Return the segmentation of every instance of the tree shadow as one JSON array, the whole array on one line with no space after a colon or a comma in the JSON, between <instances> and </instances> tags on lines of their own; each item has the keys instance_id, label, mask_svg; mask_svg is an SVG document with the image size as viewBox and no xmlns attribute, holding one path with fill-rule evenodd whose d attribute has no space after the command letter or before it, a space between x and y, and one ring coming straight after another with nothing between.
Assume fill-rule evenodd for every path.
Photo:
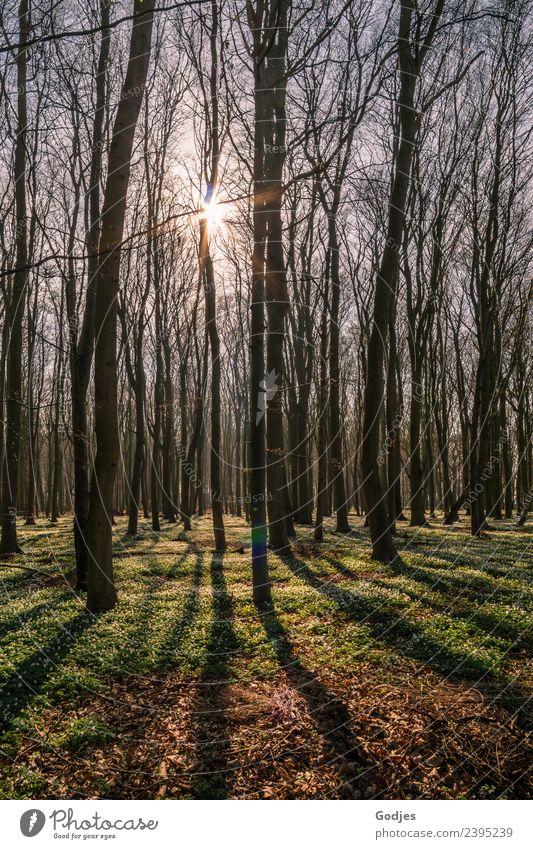
<instances>
[{"instance_id":1,"label":"tree shadow","mask_svg":"<svg viewBox=\"0 0 533 849\"><path fill-rule=\"evenodd\" d=\"M412 580L419 585L420 589L402 586L401 592L438 615L443 615L452 620L460 620L473 625L489 637L500 638L513 641L506 652L513 655L519 654L523 649L530 649L533 642L527 635L526 626L520 626L510 615L511 611L509 607L500 607L501 615L495 611L480 609L479 595L458 587L457 592L453 593L451 598L446 598L450 590L437 580L433 583L421 581L413 575ZM495 605L499 600L496 588L484 601ZM395 588L384 580L376 579L374 584L386 590ZM438 599L437 594L443 597Z\"/></svg>"},{"instance_id":2,"label":"tree shadow","mask_svg":"<svg viewBox=\"0 0 533 849\"><path fill-rule=\"evenodd\" d=\"M191 796L200 799L227 799L231 796L228 778L232 768L229 763L230 743L229 735L230 729L228 714L228 688L231 672L231 657L239 647L238 639L233 626L233 601L228 591L223 569L223 554L213 553L210 565L210 573L213 615L206 648L206 659L200 680L196 686L196 694L192 708L194 743L194 763Z\"/></svg>"},{"instance_id":3,"label":"tree shadow","mask_svg":"<svg viewBox=\"0 0 533 849\"><path fill-rule=\"evenodd\" d=\"M507 638L513 640L515 644L508 650L516 653L525 648L530 648L533 644L525 629L513 622L508 613L500 617L495 613L479 608L483 602L507 604L508 608L516 604L516 589L500 586L484 574L473 576L460 576L448 570L433 572L420 566L409 567L391 562L389 567L395 576L404 577L420 585L421 589L419 593L410 588L402 588L402 592L416 599L437 612L443 612L448 607L447 615L452 619L462 619L474 624L490 636ZM461 611L452 609L458 599L468 606L467 610ZM440 601L431 598L431 592L450 597L450 601ZM423 593L425 586L429 592Z\"/></svg>"},{"instance_id":4,"label":"tree shadow","mask_svg":"<svg viewBox=\"0 0 533 849\"><path fill-rule=\"evenodd\" d=\"M512 565L519 555L508 557L509 562L491 562L472 555L465 555L463 551L453 552L446 552L440 551L436 553L434 549L416 549L413 553L418 557L426 559L432 569L441 570L443 575L451 575L454 568L466 568L476 572L480 581L489 582L493 579L497 580L503 577L515 576L522 577L523 572ZM404 568L406 572L410 569L420 569L418 565L409 567L404 563ZM400 565L394 563L390 566ZM467 580L466 575L463 580ZM501 588L506 591L505 587Z\"/></svg>"},{"instance_id":5,"label":"tree shadow","mask_svg":"<svg viewBox=\"0 0 533 849\"><path fill-rule=\"evenodd\" d=\"M441 643L428 633L423 624L406 618L400 611L391 610L391 604L384 603L378 605L354 589L344 589L337 584L322 580L316 576L305 562L293 556L284 556L283 561L292 573L334 603L337 609L370 629L376 640L386 643L399 655L422 662L450 678L478 685L483 682L497 683L502 689L497 704L514 714L520 711L530 699L529 694L504 677L495 676L490 660L451 648Z\"/></svg>"},{"instance_id":6,"label":"tree shadow","mask_svg":"<svg viewBox=\"0 0 533 849\"><path fill-rule=\"evenodd\" d=\"M381 578L372 576L372 585L386 590L397 589L414 600L439 614L473 623L489 636L506 638L513 640L515 644L508 650L514 653L520 652L524 648L531 648L532 642L527 636L527 631L512 621L508 614L500 617L495 613L479 609L480 593L487 594L483 601L495 603L502 601L509 606L516 606L516 589L499 586L484 574L473 576L459 576L448 568L441 572L438 565L431 565L430 569L417 565L409 566L404 563L394 562L382 568L390 570L391 574L384 573ZM329 555L322 558L333 566L343 577L357 582L369 580L368 575L355 573L342 562ZM398 577L404 577L418 586L396 587L388 582ZM469 608L462 611L452 608L457 599ZM327 577L326 573L318 574L314 571L315 578ZM483 582L484 588L480 589L479 582ZM397 607L400 614L403 605ZM450 600L446 598L447 594L451 596ZM436 593L444 598L437 598Z\"/></svg>"},{"instance_id":7,"label":"tree shadow","mask_svg":"<svg viewBox=\"0 0 533 849\"><path fill-rule=\"evenodd\" d=\"M19 716L40 694L51 674L57 666L68 654L84 632L95 623L95 616L83 610L63 625L58 633L44 646L40 647L15 668L0 690L0 728L2 732L8 731Z\"/></svg>"},{"instance_id":8,"label":"tree shadow","mask_svg":"<svg viewBox=\"0 0 533 849\"><path fill-rule=\"evenodd\" d=\"M148 586L137 603L132 618L132 628L122 631L120 653L122 664L120 674L135 674L148 672L154 665L156 669L164 669L160 661L172 651L172 633L176 638L179 622L186 622L190 612L191 597L187 600L184 612L177 624L165 638L166 651L161 647L157 654L155 663L151 662L151 634L158 615L159 595L168 583L179 576L180 568L193 550L189 546L169 568L162 571L154 571L148 567L139 570L139 574L145 579ZM199 585L203 573L202 555L195 551L197 560L194 580Z\"/></svg>"},{"instance_id":9,"label":"tree shadow","mask_svg":"<svg viewBox=\"0 0 533 849\"><path fill-rule=\"evenodd\" d=\"M163 671L171 670L179 667L181 659L175 656L195 624L200 608L200 589L204 573L204 556L202 552L195 551L195 564L192 579L184 605L179 617L168 632L158 651L156 664L157 668Z\"/></svg>"},{"instance_id":10,"label":"tree shadow","mask_svg":"<svg viewBox=\"0 0 533 849\"><path fill-rule=\"evenodd\" d=\"M273 607L261 614L261 621L281 667L293 687L306 701L320 733L330 752L330 757L323 766L345 767L347 763L352 776L357 772L360 776L364 772L367 778L373 767L362 752L360 740L352 730L353 719L345 703L331 690L326 687L313 672L304 665L295 652L286 630ZM339 772L339 785L346 781Z\"/></svg>"},{"instance_id":11,"label":"tree shadow","mask_svg":"<svg viewBox=\"0 0 533 849\"><path fill-rule=\"evenodd\" d=\"M48 611L59 604L72 600L72 592L65 591L55 596L52 602L50 599L24 611L12 618L0 621L0 637L7 635L7 634L20 629L27 624L38 620L42 614Z\"/></svg>"},{"instance_id":12,"label":"tree shadow","mask_svg":"<svg viewBox=\"0 0 533 849\"><path fill-rule=\"evenodd\" d=\"M18 593L18 597L34 587L38 583L41 589L44 585L43 578L44 576L24 570L13 570L11 575L5 576L0 573L0 581L3 592ZM57 572L45 577L54 577L62 573ZM6 564L0 564L0 566L6 566Z\"/></svg>"}]
</instances>

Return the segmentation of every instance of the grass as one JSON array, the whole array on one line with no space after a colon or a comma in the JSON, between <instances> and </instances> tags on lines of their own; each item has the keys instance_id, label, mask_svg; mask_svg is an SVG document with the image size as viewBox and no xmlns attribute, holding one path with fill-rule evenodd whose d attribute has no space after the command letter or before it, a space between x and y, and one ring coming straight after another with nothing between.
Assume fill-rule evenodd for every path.
<instances>
[{"instance_id":1,"label":"grass","mask_svg":"<svg viewBox=\"0 0 533 849\"><path fill-rule=\"evenodd\" d=\"M74 720L65 728L63 732L55 736L51 741L52 747L61 748L73 752L79 752L85 749L103 746L115 737L114 731L96 717L84 716Z\"/></svg>"},{"instance_id":2,"label":"grass","mask_svg":"<svg viewBox=\"0 0 533 849\"><path fill-rule=\"evenodd\" d=\"M210 517L197 520L187 535L175 524L154 535L146 524L135 541L126 537L123 518L115 525L115 566L120 602L114 611L96 618L84 612L83 600L72 591L73 543L69 516L53 527L43 523L21 531L24 555L0 566L0 723L0 795L6 798L64 797L119 798L362 798L518 798L529 795L528 706L532 624L531 532L503 525L480 541L471 539L464 523L454 528L400 529L402 562L387 567L372 561L366 532L355 517L350 539L329 533L324 544L313 544L310 529L302 527L291 558L271 557L274 609L260 615L251 602L250 555L231 550L248 535L243 520L227 517L230 550L222 558L211 551ZM37 565L47 576L12 568L12 564Z\"/></svg>"}]
</instances>

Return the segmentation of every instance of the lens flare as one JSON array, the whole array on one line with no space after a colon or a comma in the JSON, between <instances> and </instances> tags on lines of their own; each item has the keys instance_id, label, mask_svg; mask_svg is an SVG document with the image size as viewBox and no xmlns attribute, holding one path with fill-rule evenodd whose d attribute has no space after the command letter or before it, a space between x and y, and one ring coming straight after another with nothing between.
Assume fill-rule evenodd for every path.
<instances>
[{"instance_id":1,"label":"lens flare","mask_svg":"<svg viewBox=\"0 0 533 849\"><path fill-rule=\"evenodd\" d=\"M225 206L218 203L214 197L210 202L203 204L203 211L202 213L206 220L210 228L217 227L223 222L226 211Z\"/></svg>"}]
</instances>

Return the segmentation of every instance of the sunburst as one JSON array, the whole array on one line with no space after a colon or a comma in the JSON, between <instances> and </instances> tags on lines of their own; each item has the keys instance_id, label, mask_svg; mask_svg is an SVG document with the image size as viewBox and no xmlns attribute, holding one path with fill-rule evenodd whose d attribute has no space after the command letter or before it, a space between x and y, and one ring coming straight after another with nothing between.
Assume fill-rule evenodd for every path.
<instances>
[{"instance_id":1,"label":"sunburst","mask_svg":"<svg viewBox=\"0 0 533 849\"><path fill-rule=\"evenodd\" d=\"M226 205L218 203L215 196L208 202L204 202L202 206L202 211L201 215L206 219L208 225L211 230L218 228L223 222L227 213Z\"/></svg>"}]
</instances>

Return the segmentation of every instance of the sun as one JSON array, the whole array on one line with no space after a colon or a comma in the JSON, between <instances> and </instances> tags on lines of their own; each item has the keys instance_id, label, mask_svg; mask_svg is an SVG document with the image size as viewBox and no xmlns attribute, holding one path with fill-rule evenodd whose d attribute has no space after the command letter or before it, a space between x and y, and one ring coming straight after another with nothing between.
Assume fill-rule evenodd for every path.
<instances>
[{"instance_id":1,"label":"sun","mask_svg":"<svg viewBox=\"0 0 533 849\"><path fill-rule=\"evenodd\" d=\"M217 202L216 197L211 200L203 203L203 208L202 215L206 220L210 229L213 229L219 226L223 222L226 213L226 209L224 205Z\"/></svg>"}]
</instances>

